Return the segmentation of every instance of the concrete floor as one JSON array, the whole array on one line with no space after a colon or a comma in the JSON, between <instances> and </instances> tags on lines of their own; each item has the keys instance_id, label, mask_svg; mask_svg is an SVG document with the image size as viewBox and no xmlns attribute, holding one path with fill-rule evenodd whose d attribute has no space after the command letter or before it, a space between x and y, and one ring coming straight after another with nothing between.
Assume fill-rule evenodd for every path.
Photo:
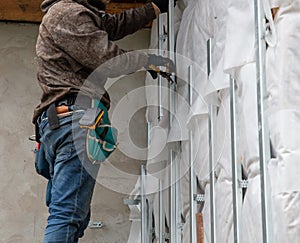
<instances>
[{"instance_id":1,"label":"concrete floor","mask_svg":"<svg viewBox=\"0 0 300 243\"><path fill-rule=\"evenodd\" d=\"M46 180L36 174L34 167L34 156L32 152L35 143L29 141L28 137L33 134L34 128L31 122L33 109L38 104L41 92L36 80L35 53L35 43L39 25L32 24L0 23L0 138L0 242L10 243L21 242L42 242L43 235L48 213L45 204L45 192ZM85 237L79 242L99 242L104 243L127 242L130 227L128 207L123 205L123 201L134 187L142 161L126 157L122 152L118 151L111 157L111 163L102 165L97 181L92 206L92 221L103 221L106 226L102 229L87 229ZM113 100L113 106L123 97L127 95L128 91L142 86L144 77L142 73L133 76L121 83L114 84L109 90ZM125 129L140 131L131 139L139 146L145 146L146 134L144 114L145 110L141 108L130 121L130 126ZM125 48L136 49L147 48L149 43L149 30L142 30L118 43Z\"/></svg>"}]
</instances>

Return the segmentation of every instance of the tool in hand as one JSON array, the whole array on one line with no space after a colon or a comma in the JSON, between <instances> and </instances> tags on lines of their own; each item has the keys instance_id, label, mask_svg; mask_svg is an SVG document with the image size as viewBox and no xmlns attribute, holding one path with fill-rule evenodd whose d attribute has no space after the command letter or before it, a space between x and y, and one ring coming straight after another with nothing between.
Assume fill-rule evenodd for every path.
<instances>
[{"instance_id":1,"label":"tool in hand","mask_svg":"<svg viewBox=\"0 0 300 243\"><path fill-rule=\"evenodd\" d=\"M169 83L172 84L176 83L177 82L173 80L171 76L172 76L172 74L168 72L164 71L163 71L154 65L152 64L149 65L150 70L155 72L156 73L160 75L164 78L166 78Z\"/></svg>"}]
</instances>

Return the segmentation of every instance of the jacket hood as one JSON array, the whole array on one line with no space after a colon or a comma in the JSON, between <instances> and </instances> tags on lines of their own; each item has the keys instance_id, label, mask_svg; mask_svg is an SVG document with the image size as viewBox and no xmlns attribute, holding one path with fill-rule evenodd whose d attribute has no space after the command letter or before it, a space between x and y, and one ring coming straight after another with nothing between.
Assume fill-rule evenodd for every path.
<instances>
[{"instance_id":1,"label":"jacket hood","mask_svg":"<svg viewBox=\"0 0 300 243\"><path fill-rule=\"evenodd\" d=\"M99 0L73 0L73 1L78 3L86 7L95 12L104 11L105 11L105 4L101 3L103 2ZM40 7L43 12L47 12L51 6L52 7L55 4L64 0L44 0L41 5Z\"/></svg>"},{"instance_id":2,"label":"jacket hood","mask_svg":"<svg viewBox=\"0 0 300 243\"><path fill-rule=\"evenodd\" d=\"M47 12L51 6L52 6L56 3L60 2L62 0L44 0L41 5L40 7L43 12Z\"/></svg>"}]
</instances>

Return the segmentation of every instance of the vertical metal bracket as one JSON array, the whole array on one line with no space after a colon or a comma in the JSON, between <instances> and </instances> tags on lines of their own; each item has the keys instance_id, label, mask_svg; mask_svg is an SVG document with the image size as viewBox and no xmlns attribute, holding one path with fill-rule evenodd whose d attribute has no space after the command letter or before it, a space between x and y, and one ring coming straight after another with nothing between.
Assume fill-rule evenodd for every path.
<instances>
[{"instance_id":1,"label":"vertical metal bracket","mask_svg":"<svg viewBox=\"0 0 300 243\"><path fill-rule=\"evenodd\" d=\"M231 77L229 78L230 88L230 109L231 143L231 149L232 183L232 188L233 210L234 232L234 243L241 243L242 241L242 192L241 181L242 174L241 169L241 165L237 163L237 138L236 131L237 133L236 124L236 99L235 84L235 80Z\"/></svg>"},{"instance_id":2,"label":"vertical metal bracket","mask_svg":"<svg viewBox=\"0 0 300 243\"><path fill-rule=\"evenodd\" d=\"M214 140L215 132L214 128L215 120L216 109L213 105L209 105L209 126L208 124L209 130L209 162L210 184L210 206L211 228L211 243L215 243L216 239L216 218L215 197L215 172L214 168L215 164L214 149L215 151L214 145L215 141ZM208 75L209 75L211 71L212 59L212 39L210 38L207 42L207 71Z\"/></svg>"},{"instance_id":3,"label":"vertical metal bracket","mask_svg":"<svg viewBox=\"0 0 300 243\"><path fill-rule=\"evenodd\" d=\"M163 44L166 39L166 35L164 33L164 19L162 14L161 13L158 17L158 53L161 57L163 54ZM159 121L163 118L164 114L163 115L162 100L162 79L161 75L158 75L158 119Z\"/></svg>"},{"instance_id":4,"label":"vertical metal bracket","mask_svg":"<svg viewBox=\"0 0 300 243\"><path fill-rule=\"evenodd\" d=\"M147 208L146 189L146 170L144 165L142 165L141 168L140 187L141 185L141 243L148 243L148 237L147 239L148 234L147 219Z\"/></svg>"},{"instance_id":5,"label":"vertical metal bracket","mask_svg":"<svg viewBox=\"0 0 300 243\"><path fill-rule=\"evenodd\" d=\"M170 218L170 242L175 243L181 243L181 236L182 232L177 228L181 223L181 214L180 185L179 181L180 175L180 165L178 159L175 159L177 153L170 147L169 154L170 180L170 210L169 214ZM175 64L175 42L174 19L174 0L169 0L168 23L168 43L169 57ZM173 114L175 114L177 105L176 86L176 82L172 83L174 84L169 84L169 131L173 124ZM175 80L176 76L175 74L172 80Z\"/></svg>"},{"instance_id":6,"label":"vertical metal bracket","mask_svg":"<svg viewBox=\"0 0 300 243\"><path fill-rule=\"evenodd\" d=\"M196 189L196 176L194 168L194 156L193 137L193 133L191 129L189 132L189 177L190 183L189 187L190 205L190 243L196 243L197 241L196 228L196 221L197 203L195 199ZM189 66L189 97L189 102L190 110L192 105L193 99L192 94L193 96L194 77L193 70L193 66Z\"/></svg>"},{"instance_id":7,"label":"vertical metal bracket","mask_svg":"<svg viewBox=\"0 0 300 243\"><path fill-rule=\"evenodd\" d=\"M268 164L270 160L270 150L268 121L267 112L266 114L267 106L266 77L266 69L265 65L266 53L265 30L266 22L264 11L263 0L254 0L255 18L256 52L257 97L259 137L260 170L261 192L262 225L263 241L265 243L270 243L274 242L274 235L272 222L271 201L271 189L270 182L268 176Z\"/></svg>"}]
</instances>

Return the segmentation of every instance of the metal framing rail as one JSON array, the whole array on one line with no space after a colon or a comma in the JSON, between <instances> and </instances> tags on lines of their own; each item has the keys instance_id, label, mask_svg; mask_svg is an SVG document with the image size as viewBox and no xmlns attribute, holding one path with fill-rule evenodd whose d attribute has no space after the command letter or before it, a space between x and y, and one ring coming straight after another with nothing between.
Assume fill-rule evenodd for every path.
<instances>
[{"instance_id":1,"label":"metal framing rail","mask_svg":"<svg viewBox=\"0 0 300 243\"><path fill-rule=\"evenodd\" d=\"M164 203L162 182L163 181L159 180L159 227L158 238L159 236L158 242L161 243L165 242L165 220Z\"/></svg>"},{"instance_id":2,"label":"metal framing rail","mask_svg":"<svg viewBox=\"0 0 300 243\"><path fill-rule=\"evenodd\" d=\"M237 148L236 125L236 99L235 84L235 80L231 77L229 78L230 86L230 109L231 143L231 151L232 173L232 185L233 207L233 212L234 234L234 242L239 243L243 242L242 239L242 200L242 187L240 186L240 182L242 179L241 164L238 163L237 158Z\"/></svg>"},{"instance_id":3,"label":"metal framing rail","mask_svg":"<svg viewBox=\"0 0 300 243\"><path fill-rule=\"evenodd\" d=\"M162 14L161 13L158 17L158 53L161 57L163 54L163 44L165 40L164 25L164 19ZM158 75L158 120L160 121L163 117L162 99L162 79L161 75Z\"/></svg>"},{"instance_id":4,"label":"metal framing rail","mask_svg":"<svg viewBox=\"0 0 300 243\"><path fill-rule=\"evenodd\" d=\"M270 184L268 176L268 163L270 160L270 153L269 132L268 127L266 109L267 111L266 84L266 68L265 66L266 50L265 34L266 22L263 4L263 0L254 0L255 18L256 53L257 96L259 139L259 146L260 168L261 194L262 225L263 241L265 243L274 243L273 234L272 224L271 205Z\"/></svg>"},{"instance_id":5,"label":"metal framing rail","mask_svg":"<svg viewBox=\"0 0 300 243\"><path fill-rule=\"evenodd\" d=\"M266 80L265 57L266 53L265 30L265 18L263 4L263 0L254 0L255 18L256 54L257 86L257 95L259 146L261 191L262 233L264 243L274 243L274 234L272 224L271 206L270 185L267 168L270 156L269 134L266 111L267 107L266 90ZM230 110L231 144L232 186L233 211L234 231L234 243L243 243L242 234L242 185L241 166L237 159L236 112L236 107L235 80L230 77ZM177 159L178 151L174 151L180 146L170 146L169 151L169 198L170 202L169 215L169 243L181 243L180 185L179 181L180 173L180 161ZM215 164L215 126L216 106L209 105L208 127L209 143L210 197L210 209L211 243L216 243L216 231ZM193 131L189 130L189 162L190 168L189 172L190 182L189 192L190 196L190 243L197 243L196 228L196 218L197 204L195 198L197 196L196 189L196 178L194 164ZM174 0L169 0L168 25L168 36L164 32L164 16L160 15L158 19L158 29L159 49L158 54L163 56L163 42L168 38L168 48L169 58L175 62L174 9ZM148 219L151 212L148 208L145 192L146 180L146 169L142 165L141 172L141 209L142 213L141 228L141 243L148 243L151 238L146 231L151 231L151 221ZM163 196L162 181L159 179L159 195L158 199L159 211L159 223L158 242L163 243L166 241L164 200ZM169 129L173 126L173 117L177 108L176 84L169 84ZM158 80L158 120L160 121L163 117L162 92L162 79L159 75ZM207 40L207 72L209 76L211 71L212 55L212 39ZM193 99L193 84L194 80L193 67L189 66L189 104L192 105ZM148 124L148 134L150 134L151 124ZM148 138L148 144L150 144L150 138Z\"/></svg>"},{"instance_id":6,"label":"metal framing rail","mask_svg":"<svg viewBox=\"0 0 300 243\"><path fill-rule=\"evenodd\" d=\"M210 184L210 210L211 232L211 243L215 243L216 239L216 218L215 197L215 154L214 156L215 151L215 147L214 140L215 132L214 128L215 122L216 107L212 105L209 105L209 117L208 121L209 143L209 162ZM207 42L207 74L209 75L211 71L212 61L212 38L210 38Z\"/></svg>"},{"instance_id":7,"label":"metal framing rail","mask_svg":"<svg viewBox=\"0 0 300 243\"><path fill-rule=\"evenodd\" d=\"M140 179L141 183L140 182L141 190L141 243L148 243L148 241L147 237L149 232L148 233L147 218L147 209L146 190L146 170L144 165L142 165L141 168L141 175Z\"/></svg>"},{"instance_id":8,"label":"metal framing rail","mask_svg":"<svg viewBox=\"0 0 300 243\"><path fill-rule=\"evenodd\" d=\"M172 145L169 150L169 155L170 191L169 189L170 197L170 207L169 211L170 223L170 242L175 243L181 243L181 230L180 226L181 222L180 195L180 185L179 181L180 177L180 162L176 156L179 152L173 150ZM175 42L174 19L174 0L169 0L168 21L168 45L169 57L174 63L176 62L175 53ZM172 83L174 84L169 84L169 132L173 124L173 117L176 111L176 101L177 97L176 92L176 82ZM177 78L173 73L173 81Z\"/></svg>"},{"instance_id":9,"label":"metal framing rail","mask_svg":"<svg viewBox=\"0 0 300 243\"><path fill-rule=\"evenodd\" d=\"M189 189L190 217L190 243L195 243L197 242L196 221L197 203L195 199L196 191L196 177L194 167L194 157L193 138L193 134L192 130L189 130L189 173L190 185ZM193 93L194 81L193 66L189 66L189 104L190 108L191 108L193 100Z\"/></svg>"}]
</instances>

